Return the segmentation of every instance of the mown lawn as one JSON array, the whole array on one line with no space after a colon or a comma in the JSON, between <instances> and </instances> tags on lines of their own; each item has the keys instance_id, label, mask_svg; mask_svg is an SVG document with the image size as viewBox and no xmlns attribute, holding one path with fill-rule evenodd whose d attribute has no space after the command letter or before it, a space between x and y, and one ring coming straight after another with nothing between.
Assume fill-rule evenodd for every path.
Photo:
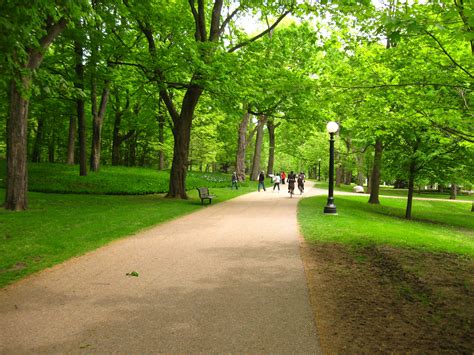
<instances>
[{"instance_id":1,"label":"mown lawn","mask_svg":"<svg viewBox=\"0 0 474 355\"><path fill-rule=\"evenodd\" d=\"M438 192L424 191L414 190L414 197L426 198L447 199L451 198L449 192ZM382 195L390 196L407 197L408 191L407 189L395 189L390 186L380 186L380 190L379 194ZM335 187L335 191L354 192L353 188L356 184L346 185L342 184L338 187ZM461 200L474 201L474 195L458 194L456 199ZM318 187L327 189L329 183L325 182L316 182L316 186ZM367 188L365 185L364 188L367 192Z\"/></svg>"},{"instance_id":2,"label":"mown lawn","mask_svg":"<svg viewBox=\"0 0 474 355\"><path fill-rule=\"evenodd\" d=\"M381 205L368 205L366 196L336 196L336 203L338 212L337 216L324 215L322 212L327 198L319 195L318 197L304 199L300 202L298 215L304 237L309 241L332 242L355 245L389 245L406 248L414 248L427 251L446 252L468 255L474 258L474 213L470 212L472 206L467 203L453 203L441 201L414 201L413 212L413 221L403 219L406 201L402 199L381 198Z\"/></svg>"},{"instance_id":3,"label":"mown lawn","mask_svg":"<svg viewBox=\"0 0 474 355\"><path fill-rule=\"evenodd\" d=\"M79 176L79 167L75 165L71 166L63 164L39 163L28 163L29 191L55 193L105 194L118 195L130 195L164 193L168 191L169 185L169 171L165 170L161 171L155 169L117 166L102 166L99 172L88 172L87 176ZM187 189L191 190L201 186L214 187L226 187L231 185L231 174L195 172L188 172L186 182ZM0 187L4 187L5 180L6 164L5 160L0 160ZM248 183L243 183L243 186L248 186Z\"/></svg>"}]
</instances>

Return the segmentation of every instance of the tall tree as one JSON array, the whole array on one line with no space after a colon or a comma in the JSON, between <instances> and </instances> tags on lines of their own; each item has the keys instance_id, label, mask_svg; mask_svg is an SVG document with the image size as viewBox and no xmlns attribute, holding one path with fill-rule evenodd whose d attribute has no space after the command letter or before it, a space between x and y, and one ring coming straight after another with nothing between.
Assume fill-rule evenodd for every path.
<instances>
[{"instance_id":1,"label":"tall tree","mask_svg":"<svg viewBox=\"0 0 474 355\"><path fill-rule=\"evenodd\" d=\"M128 0L123 1L135 19L140 30L146 38L153 69L148 74L149 78L157 83L160 95L167 108L173 124L174 145L168 197L187 198L185 182L186 178L192 122L195 110L201 96L206 87L206 83L216 71L211 69L215 57L226 52L233 52L257 40L274 29L290 11L284 4L282 12L279 4L273 8L281 10L281 12L277 20L260 34L224 49L224 44L221 40L225 30L238 13L247 7L243 4L239 4L233 8L228 8L229 15L223 18L222 14L224 5L224 0L216 0L211 3L201 0L189 0L189 10L192 16L194 30L193 43L181 36L184 41L181 45L188 45L187 50L193 53L191 71L185 74L188 78L186 82L171 84L168 71L165 71L160 57L156 38L169 42L170 35L156 34L156 29L149 20L149 16L144 18L137 7L132 5ZM169 90L177 86L185 89L179 109L175 104ZM174 16L185 9L173 7ZM166 16L163 7L160 16ZM183 11L180 15L188 16Z\"/></svg>"},{"instance_id":2,"label":"tall tree","mask_svg":"<svg viewBox=\"0 0 474 355\"><path fill-rule=\"evenodd\" d=\"M8 14L16 14L20 18L24 15L28 20L38 16L41 20L34 19L30 25L25 20L21 25L28 26L30 30L38 36L30 42L27 38L19 38L17 33L9 33L19 41L9 48L12 52L6 52L13 64L11 76L9 97L10 101L9 115L7 125L7 169L5 203L5 208L17 211L25 210L28 206L27 197L28 184L27 177L27 125L29 98L33 83L33 72L38 69L48 48L64 29L68 20L64 17L54 18L53 12L54 8L47 8L52 12L43 14L36 8L22 9L15 5L8 5L16 7L16 12L9 12L10 8L1 10ZM18 19L10 18L12 22ZM17 26L11 26L16 30ZM21 34L25 34L24 29Z\"/></svg>"}]
</instances>

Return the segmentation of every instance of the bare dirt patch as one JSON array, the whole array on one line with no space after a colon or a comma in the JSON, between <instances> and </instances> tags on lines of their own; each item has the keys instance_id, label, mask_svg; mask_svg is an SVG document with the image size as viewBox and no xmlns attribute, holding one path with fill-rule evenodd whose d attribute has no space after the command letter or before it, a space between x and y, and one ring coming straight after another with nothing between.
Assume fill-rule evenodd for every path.
<instances>
[{"instance_id":1,"label":"bare dirt patch","mask_svg":"<svg viewBox=\"0 0 474 355\"><path fill-rule=\"evenodd\" d=\"M434 352L471 354L474 350L474 259L450 254L435 254L411 250L404 250L383 246L354 247L335 244L317 244L302 242L301 248L307 276L311 300L323 352L327 353L342 352L411 352L430 353Z\"/></svg>"}]
</instances>

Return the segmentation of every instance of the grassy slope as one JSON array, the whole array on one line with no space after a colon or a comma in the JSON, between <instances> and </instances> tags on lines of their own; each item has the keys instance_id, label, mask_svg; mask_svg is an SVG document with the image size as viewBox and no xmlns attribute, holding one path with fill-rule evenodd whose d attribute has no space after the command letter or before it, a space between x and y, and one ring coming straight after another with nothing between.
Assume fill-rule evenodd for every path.
<instances>
[{"instance_id":1,"label":"grassy slope","mask_svg":"<svg viewBox=\"0 0 474 355\"><path fill-rule=\"evenodd\" d=\"M408 221L404 219L405 201L401 199L381 199L381 205L368 205L366 196L338 196L336 203L338 210L338 216L329 216L322 213L327 198L323 196L301 200L299 207L299 219L304 237L308 240L324 242L332 242L356 245L383 244L406 248L412 248L430 251L454 253L468 255L474 257L474 220L470 204L461 204L438 201L415 201L413 212L414 220Z\"/></svg>"},{"instance_id":2,"label":"grassy slope","mask_svg":"<svg viewBox=\"0 0 474 355\"><path fill-rule=\"evenodd\" d=\"M99 173L89 172L87 176L79 176L79 167L60 164L41 163L37 164L29 163L28 167L29 181L29 191L41 192L95 194L130 195L160 193L168 192L169 183L169 171L159 171L155 169L112 166L103 166ZM223 187L230 186L230 174L211 173L189 172L187 176L186 184L188 191L202 186L215 187ZM0 160L0 183L0 187L4 187L4 176L6 169L5 161Z\"/></svg>"},{"instance_id":3,"label":"grassy slope","mask_svg":"<svg viewBox=\"0 0 474 355\"><path fill-rule=\"evenodd\" d=\"M209 186L211 193L218 195L213 204L218 203L256 189L256 183L246 183L238 191L230 190L230 176L221 174L207 174L191 173L187 181L189 200L180 200L166 199L163 194L135 195L129 194L158 191L168 186L168 174L150 169L107 167L97 174L89 174L87 178L77 176L77 168L56 164L30 164L30 176L33 188L41 190L69 192L64 194L29 192L29 210L19 213L0 209L0 287L19 279L27 275L104 245L113 240L133 234L143 229L202 208L194 186ZM129 195L119 196L102 195L98 193L117 194L122 191ZM0 188L0 199L4 199L4 190ZM71 192L83 192L75 195Z\"/></svg>"}]
</instances>

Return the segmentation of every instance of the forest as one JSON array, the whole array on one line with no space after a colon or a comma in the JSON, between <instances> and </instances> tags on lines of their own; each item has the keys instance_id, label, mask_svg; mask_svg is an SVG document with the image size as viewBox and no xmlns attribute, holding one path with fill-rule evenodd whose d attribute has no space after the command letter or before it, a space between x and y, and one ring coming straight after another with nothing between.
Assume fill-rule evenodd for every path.
<instances>
[{"instance_id":1,"label":"forest","mask_svg":"<svg viewBox=\"0 0 474 355\"><path fill-rule=\"evenodd\" d=\"M305 171L310 178L325 179L328 173L328 134L325 128L328 121L337 121L340 127L336 140L336 184L368 185L371 203L378 203L379 186L384 183L408 188L409 204L416 186L428 186L433 189L450 189L453 196L461 189L471 190L474 173L474 59L474 2L465 0L409 1L330 0L312 1L282 0L213 0L146 0L15 1L5 0L2 4L0 23L0 49L3 54L0 70L0 159L6 160L4 208L19 211L27 209L28 164L43 162L77 165L77 175L99 174L102 165L138 166L170 171L168 197L186 199L186 175L191 171L236 172L241 180L255 180L259 172Z\"/></svg>"}]
</instances>

